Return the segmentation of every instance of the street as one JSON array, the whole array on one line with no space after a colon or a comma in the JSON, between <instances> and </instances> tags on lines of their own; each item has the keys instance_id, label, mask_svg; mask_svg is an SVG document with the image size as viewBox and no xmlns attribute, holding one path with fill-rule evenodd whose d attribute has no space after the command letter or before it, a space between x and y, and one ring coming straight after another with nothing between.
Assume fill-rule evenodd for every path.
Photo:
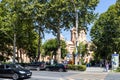
<instances>
[{"instance_id":1,"label":"street","mask_svg":"<svg viewBox=\"0 0 120 80\"><path fill-rule=\"evenodd\" d=\"M73 71L63 72L56 72L52 71L54 72L50 71L32 71L33 73L32 77L28 79L23 79L26 80L120 80L120 73L108 72L93 72L95 71L88 72L84 71L86 72L77 71ZM0 80L13 80L11 79L10 79L0 78Z\"/></svg>"}]
</instances>

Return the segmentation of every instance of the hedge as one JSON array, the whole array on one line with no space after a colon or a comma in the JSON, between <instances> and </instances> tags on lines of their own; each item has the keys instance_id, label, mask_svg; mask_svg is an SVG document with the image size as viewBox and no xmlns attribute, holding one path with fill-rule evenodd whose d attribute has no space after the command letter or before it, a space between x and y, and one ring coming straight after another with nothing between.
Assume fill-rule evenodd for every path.
<instances>
[{"instance_id":1,"label":"hedge","mask_svg":"<svg viewBox=\"0 0 120 80\"><path fill-rule=\"evenodd\" d=\"M74 70L85 71L86 69L86 65L75 65L69 64L68 66L68 70Z\"/></svg>"}]
</instances>

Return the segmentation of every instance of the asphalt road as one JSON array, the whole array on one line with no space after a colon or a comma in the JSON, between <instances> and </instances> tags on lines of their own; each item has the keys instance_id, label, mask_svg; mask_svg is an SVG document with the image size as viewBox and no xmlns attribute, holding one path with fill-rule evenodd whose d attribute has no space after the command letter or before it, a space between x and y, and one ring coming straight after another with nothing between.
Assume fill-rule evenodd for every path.
<instances>
[{"instance_id":1,"label":"asphalt road","mask_svg":"<svg viewBox=\"0 0 120 80\"><path fill-rule=\"evenodd\" d=\"M120 73L106 72L94 72L90 71L92 72L88 72L74 71L63 72L59 72L45 71L32 71L33 73L32 77L28 79L23 79L26 80L120 80ZM13 80L11 79L10 79L0 78L0 80Z\"/></svg>"}]
</instances>

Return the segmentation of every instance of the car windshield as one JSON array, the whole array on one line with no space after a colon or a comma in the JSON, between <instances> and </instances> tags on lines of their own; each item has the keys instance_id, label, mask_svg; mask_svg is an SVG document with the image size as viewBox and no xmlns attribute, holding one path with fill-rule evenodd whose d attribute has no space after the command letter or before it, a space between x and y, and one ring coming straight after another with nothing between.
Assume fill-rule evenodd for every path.
<instances>
[{"instance_id":1,"label":"car windshield","mask_svg":"<svg viewBox=\"0 0 120 80\"><path fill-rule=\"evenodd\" d=\"M17 68L22 69L24 68L20 65L16 64L15 65L11 65L11 68Z\"/></svg>"}]
</instances>

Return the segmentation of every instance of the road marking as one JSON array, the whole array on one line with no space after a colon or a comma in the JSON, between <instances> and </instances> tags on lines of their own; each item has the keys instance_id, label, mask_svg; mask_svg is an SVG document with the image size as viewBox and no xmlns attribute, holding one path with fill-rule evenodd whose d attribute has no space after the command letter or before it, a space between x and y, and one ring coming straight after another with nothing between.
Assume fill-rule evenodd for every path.
<instances>
[{"instance_id":1,"label":"road marking","mask_svg":"<svg viewBox=\"0 0 120 80\"><path fill-rule=\"evenodd\" d=\"M51 77L45 76L47 77L43 76L32 76L32 78L43 79L56 80L75 80L71 78L65 78L67 77L62 78L58 77Z\"/></svg>"},{"instance_id":2,"label":"road marking","mask_svg":"<svg viewBox=\"0 0 120 80\"><path fill-rule=\"evenodd\" d=\"M40 79L40 78L44 79L57 80L62 80L62 78L54 77L42 76L32 76L32 78L35 78ZM64 79L63 78L63 80L64 80Z\"/></svg>"}]
</instances>

